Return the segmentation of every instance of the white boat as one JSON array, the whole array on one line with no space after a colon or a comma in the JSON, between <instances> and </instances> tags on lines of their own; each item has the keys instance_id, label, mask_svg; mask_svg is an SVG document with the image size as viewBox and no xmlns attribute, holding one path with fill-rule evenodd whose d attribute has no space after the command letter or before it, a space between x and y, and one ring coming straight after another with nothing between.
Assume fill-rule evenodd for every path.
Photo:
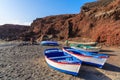
<instances>
[{"instance_id":1,"label":"white boat","mask_svg":"<svg viewBox=\"0 0 120 80\"><path fill-rule=\"evenodd\" d=\"M92 65L97 67L102 68L106 61L109 56L105 54L101 54L89 52L79 50L68 47L64 47L63 50L64 51L73 56L76 57L76 58L81 60L83 64L86 63L84 64Z\"/></svg>"},{"instance_id":2,"label":"white boat","mask_svg":"<svg viewBox=\"0 0 120 80\"><path fill-rule=\"evenodd\" d=\"M69 41L69 43L77 44L89 46L93 46L97 45L97 42L79 42Z\"/></svg>"},{"instance_id":3,"label":"white boat","mask_svg":"<svg viewBox=\"0 0 120 80\"><path fill-rule=\"evenodd\" d=\"M88 45L92 46L97 44L97 42L82 42L78 44L87 45Z\"/></svg>"},{"instance_id":4,"label":"white boat","mask_svg":"<svg viewBox=\"0 0 120 80\"><path fill-rule=\"evenodd\" d=\"M72 48L84 51L91 52L98 52L102 49L99 47L92 47L88 48L84 47L79 48L81 47L71 46L71 48Z\"/></svg>"},{"instance_id":5,"label":"white boat","mask_svg":"<svg viewBox=\"0 0 120 80\"><path fill-rule=\"evenodd\" d=\"M99 52L101 49L101 47L93 46L86 45L80 44L70 44L70 47L76 49L85 51L92 52Z\"/></svg>"},{"instance_id":6,"label":"white boat","mask_svg":"<svg viewBox=\"0 0 120 80\"><path fill-rule=\"evenodd\" d=\"M77 59L76 58L71 56L72 55L68 55L65 51L64 53L63 51L56 48L50 48L52 49L47 49L44 51L45 57L46 62L47 62L50 67L61 72L62 72L76 76L79 74L80 67L81 65L81 61Z\"/></svg>"}]
</instances>

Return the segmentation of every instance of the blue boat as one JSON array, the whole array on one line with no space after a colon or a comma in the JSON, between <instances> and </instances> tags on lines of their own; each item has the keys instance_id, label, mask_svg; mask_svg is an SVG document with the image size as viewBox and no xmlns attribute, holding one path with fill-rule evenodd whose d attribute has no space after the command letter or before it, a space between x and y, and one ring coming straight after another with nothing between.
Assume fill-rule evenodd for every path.
<instances>
[{"instance_id":1,"label":"blue boat","mask_svg":"<svg viewBox=\"0 0 120 80\"><path fill-rule=\"evenodd\" d=\"M40 44L44 46L59 46L58 42L54 41L41 41L41 43Z\"/></svg>"},{"instance_id":2,"label":"blue boat","mask_svg":"<svg viewBox=\"0 0 120 80\"><path fill-rule=\"evenodd\" d=\"M52 49L47 49L44 51L45 59L48 65L52 68L61 72L62 72L76 76L79 74L80 67L81 65L81 61L70 55L65 52L64 52L61 50L57 48L50 48Z\"/></svg>"},{"instance_id":3,"label":"blue boat","mask_svg":"<svg viewBox=\"0 0 120 80\"><path fill-rule=\"evenodd\" d=\"M78 50L73 48L67 47L63 47L63 51L64 51L69 54L75 57L80 60L82 60L82 63L94 66L101 68L102 68L104 64L109 56L105 54L102 54L90 52Z\"/></svg>"}]
</instances>

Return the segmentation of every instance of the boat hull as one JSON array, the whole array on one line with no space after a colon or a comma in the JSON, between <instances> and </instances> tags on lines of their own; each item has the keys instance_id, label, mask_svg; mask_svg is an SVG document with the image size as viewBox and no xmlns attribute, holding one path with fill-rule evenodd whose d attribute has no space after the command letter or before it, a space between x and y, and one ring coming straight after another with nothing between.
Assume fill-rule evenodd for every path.
<instances>
[{"instance_id":1,"label":"boat hull","mask_svg":"<svg viewBox=\"0 0 120 80\"><path fill-rule=\"evenodd\" d=\"M72 48L84 51L91 52L99 52L101 50L99 49L84 49L72 46L70 47Z\"/></svg>"},{"instance_id":2,"label":"boat hull","mask_svg":"<svg viewBox=\"0 0 120 80\"><path fill-rule=\"evenodd\" d=\"M79 45L78 44L82 45L91 46L96 46L97 44L97 42L77 42L69 41L69 43L75 44Z\"/></svg>"},{"instance_id":3,"label":"boat hull","mask_svg":"<svg viewBox=\"0 0 120 80\"><path fill-rule=\"evenodd\" d=\"M81 64L79 63L80 64L67 63L63 63L55 62L55 61L50 59L46 57L45 57L47 64L52 68L61 72L62 72L76 76L78 75Z\"/></svg>"},{"instance_id":4,"label":"boat hull","mask_svg":"<svg viewBox=\"0 0 120 80\"><path fill-rule=\"evenodd\" d=\"M40 44L44 46L59 46L59 44L57 42L53 41L42 41Z\"/></svg>"},{"instance_id":5,"label":"boat hull","mask_svg":"<svg viewBox=\"0 0 120 80\"><path fill-rule=\"evenodd\" d=\"M92 65L97 67L102 68L107 59L108 58L97 58L89 56L82 55L80 54L76 54L72 52L68 51L65 49L62 50L69 54L73 56L82 61L82 63Z\"/></svg>"}]
</instances>

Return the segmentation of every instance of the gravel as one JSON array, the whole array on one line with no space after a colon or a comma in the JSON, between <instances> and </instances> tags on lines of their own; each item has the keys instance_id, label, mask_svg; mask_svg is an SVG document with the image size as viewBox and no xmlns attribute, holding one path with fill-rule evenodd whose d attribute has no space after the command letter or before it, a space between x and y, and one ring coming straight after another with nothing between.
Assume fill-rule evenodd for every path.
<instances>
[{"instance_id":1,"label":"gravel","mask_svg":"<svg viewBox=\"0 0 120 80\"><path fill-rule=\"evenodd\" d=\"M106 70L102 69L99 69L99 70L94 67L82 65L80 71L79 75L77 77L70 75L62 73L58 71L52 69L47 65L43 55L44 48L45 49L50 47L46 47L38 45L16 45L18 46L9 47L0 49L0 80L112 80L111 78L112 77L105 76L107 75L101 72L104 72L108 74L109 75L115 78L113 80L120 80L120 72L114 72L111 74L109 74L110 72Z\"/></svg>"}]
</instances>

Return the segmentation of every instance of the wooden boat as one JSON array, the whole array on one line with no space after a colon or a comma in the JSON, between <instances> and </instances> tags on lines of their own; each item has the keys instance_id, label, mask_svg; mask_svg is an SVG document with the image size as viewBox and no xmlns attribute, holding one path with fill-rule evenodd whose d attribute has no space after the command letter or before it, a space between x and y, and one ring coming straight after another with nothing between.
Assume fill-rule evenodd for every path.
<instances>
[{"instance_id":1,"label":"wooden boat","mask_svg":"<svg viewBox=\"0 0 120 80\"><path fill-rule=\"evenodd\" d=\"M41 41L41 43L40 44L44 46L59 46L58 42L54 41Z\"/></svg>"},{"instance_id":2,"label":"wooden boat","mask_svg":"<svg viewBox=\"0 0 120 80\"><path fill-rule=\"evenodd\" d=\"M76 44L85 45L92 46L96 46L97 44L97 42L77 42L69 41L70 44Z\"/></svg>"},{"instance_id":3,"label":"wooden boat","mask_svg":"<svg viewBox=\"0 0 120 80\"><path fill-rule=\"evenodd\" d=\"M99 52L101 49L101 47L96 47L87 45L77 44L70 44L70 47L73 48L85 51L92 52Z\"/></svg>"},{"instance_id":4,"label":"wooden boat","mask_svg":"<svg viewBox=\"0 0 120 80\"><path fill-rule=\"evenodd\" d=\"M62 50L55 48L50 48L52 49L47 49L44 51L45 59L49 66L54 69L59 71L62 72L76 76L78 75L80 69L81 63L81 61L70 55L65 52L62 51Z\"/></svg>"},{"instance_id":5,"label":"wooden boat","mask_svg":"<svg viewBox=\"0 0 120 80\"><path fill-rule=\"evenodd\" d=\"M84 64L87 64L92 65L97 67L102 68L106 61L109 56L105 54L101 54L89 52L79 50L68 47L63 47L63 51L68 52L66 53L70 54L75 57L81 60L82 60L83 65Z\"/></svg>"},{"instance_id":6,"label":"wooden boat","mask_svg":"<svg viewBox=\"0 0 120 80\"><path fill-rule=\"evenodd\" d=\"M78 44L86 45L93 46L97 45L97 42L84 42L82 43L82 42Z\"/></svg>"}]
</instances>

